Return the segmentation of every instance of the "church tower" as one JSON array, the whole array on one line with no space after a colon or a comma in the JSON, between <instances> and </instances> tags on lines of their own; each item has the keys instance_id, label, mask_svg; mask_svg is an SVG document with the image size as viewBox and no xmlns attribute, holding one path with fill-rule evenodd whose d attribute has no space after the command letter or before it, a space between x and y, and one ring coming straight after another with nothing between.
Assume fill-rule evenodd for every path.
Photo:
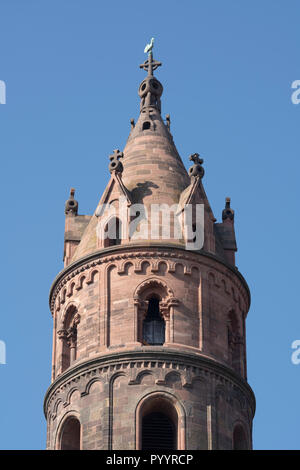
<instances>
[{"instance_id":1,"label":"church tower","mask_svg":"<svg viewBox=\"0 0 300 470\"><path fill-rule=\"evenodd\" d=\"M245 321L250 304L250 293L246 281L235 265L236 244L234 226L234 212L227 197L220 224L216 222L202 183L204 175L203 161L197 153L190 155L191 167L187 173L173 141L169 114L164 121L161 114L162 85L153 73L162 64L153 58L153 40L148 47L148 58L140 67L147 73L139 88L140 112L137 122L131 121L131 129L124 151L115 150L109 158L110 179L93 215L79 215L73 188L65 206L64 268L56 277L50 290L50 306L53 318L53 344L52 381L45 398L44 410L47 421L47 449L94 449L111 450L154 449L158 450L235 449L252 449L252 422L255 410L255 397L247 382Z\"/></svg>"}]
</instances>

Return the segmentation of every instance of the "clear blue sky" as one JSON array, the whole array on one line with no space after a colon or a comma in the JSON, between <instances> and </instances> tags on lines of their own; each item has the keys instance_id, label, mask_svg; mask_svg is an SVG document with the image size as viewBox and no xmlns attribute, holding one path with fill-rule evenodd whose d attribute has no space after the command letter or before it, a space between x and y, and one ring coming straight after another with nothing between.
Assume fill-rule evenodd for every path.
<instances>
[{"instance_id":1,"label":"clear blue sky","mask_svg":"<svg viewBox=\"0 0 300 470\"><path fill-rule=\"evenodd\" d=\"M299 31L300 1L256 0L247 1L221 0L157 1L41 0L0 0L0 78L7 84L7 105L0 105L0 169L1 239L2 248L0 337L7 345L7 365L0 365L0 449L44 449L46 439L46 425L42 408L44 394L50 382L52 324L48 304L48 294L51 282L62 267L64 220L64 206L70 187L75 186L81 214L92 213L109 178L108 156L114 148L124 148L130 127L130 118L138 116L139 103L137 89L144 74L137 66L145 60L143 48L153 35L156 39L155 57L164 63L157 73L164 86L162 101L163 114L171 113L172 133L184 163L188 165L188 155L195 152L203 153L205 170L204 184L216 217L220 219L226 196L231 196L236 215L236 233L239 247L237 262L251 289L252 303L247 322L248 377L257 399L257 410L254 422L254 448L259 449L300 449L299 419L300 415L299 385L300 367L291 363L291 342L300 338L299 301L299 147L300 106L291 103L291 83L300 78Z\"/></svg>"}]
</instances>

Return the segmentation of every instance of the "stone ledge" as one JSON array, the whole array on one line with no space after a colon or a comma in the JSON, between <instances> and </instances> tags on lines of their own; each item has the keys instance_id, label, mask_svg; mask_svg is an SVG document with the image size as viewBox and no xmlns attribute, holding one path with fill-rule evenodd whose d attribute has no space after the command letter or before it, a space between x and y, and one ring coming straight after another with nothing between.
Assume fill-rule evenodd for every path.
<instances>
[{"instance_id":1,"label":"stone ledge","mask_svg":"<svg viewBox=\"0 0 300 470\"><path fill-rule=\"evenodd\" d=\"M226 379L236 385L247 397L251 406L254 416L256 404L254 394L248 383L240 376L231 369L221 364L199 354L187 352L178 352L178 350L173 350L169 348L167 350L161 347L145 347L139 350L110 353L101 356L76 365L63 373L51 384L46 393L44 401L44 413L47 417L47 407L52 394L60 387L66 385L70 381L79 380L81 375L92 372L95 369L102 368L106 368L128 364L129 365L135 362L156 362L160 363L165 362L180 365L189 368L203 369L207 373L213 373L217 378Z\"/></svg>"},{"instance_id":2,"label":"stone ledge","mask_svg":"<svg viewBox=\"0 0 300 470\"><path fill-rule=\"evenodd\" d=\"M245 288L248 295L249 303L249 309L251 301L250 291L247 282L238 269L227 263L216 255L204 251L194 252L184 249L180 246L175 244L167 244L163 245L161 244L149 243L149 245L141 244L133 244L121 245L114 247L105 248L85 256L65 267L55 278L51 286L49 296L49 304L51 310L51 299L57 285L63 278L74 270L83 266L87 263L92 262L99 258L116 255L122 257L123 254L130 253L134 256L141 250L154 250L158 252L161 252L165 250L170 250L175 251L175 258L177 253L182 257L190 258L195 261L195 257L199 261L203 257L214 260L224 266L238 277ZM169 255L173 258L174 256Z\"/></svg>"}]
</instances>

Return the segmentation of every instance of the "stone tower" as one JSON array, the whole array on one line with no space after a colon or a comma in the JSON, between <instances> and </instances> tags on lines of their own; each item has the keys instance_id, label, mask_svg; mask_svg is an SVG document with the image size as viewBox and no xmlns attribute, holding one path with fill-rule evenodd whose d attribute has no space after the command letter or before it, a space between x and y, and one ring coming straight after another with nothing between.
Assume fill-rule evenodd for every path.
<instances>
[{"instance_id":1,"label":"stone tower","mask_svg":"<svg viewBox=\"0 0 300 470\"><path fill-rule=\"evenodd\" d=\"M109 158L110 180L93 215L79 215L73 188L65 207L64 268L54 280L50 293L50 306L53 317L53 349L52 382L46 394L44 408L48 426L47 449L252 449L252 422L255 410L255 398L247 382L245 322L250 303L250 295L247 283L235 265L236 245L234 227L234 212L227 197L221 223L217 224L202 184L204 170L198 154L191 155L192 166L187 172L173 142L169 115L164 122L161 113L161 96L164 89L153 73L161 63L154 61L151 47L148 58L141 66L147 73L139 88L140 114L136 124L131 119L131 131L123 153L116 149Z\"/></svg>"}]
</instances>

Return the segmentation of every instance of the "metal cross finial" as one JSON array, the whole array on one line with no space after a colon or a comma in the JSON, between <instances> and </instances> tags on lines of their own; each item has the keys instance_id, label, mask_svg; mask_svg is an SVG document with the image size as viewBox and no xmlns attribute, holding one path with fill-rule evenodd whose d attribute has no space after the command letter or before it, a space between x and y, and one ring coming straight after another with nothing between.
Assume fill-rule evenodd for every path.
<instances>
[{"instance_id":1,"label":"metal cross finial","mask_svg":"<svg viewBox=\"0 0 300 470\"><path fill-rule=\"evenodd\" d=\"M148 72L148 76L152 76L153 75L153 71L157 69L158 67L162 65L162 63L154 60L152 51L154 44L154 38L151 38L151 43L147 44L144 50L144 53L148 53L148 58L144 63L140 65L140 69L141 68Z\"/></svg>"},{"instance_id":2,"label":"metal cross finial","mask_svg":"<svg viewBox=\"0 0 300 470\"><path fill-rule=\"evenodd\" d=\"M197 153L195 153L190 156L189 160L194 162L196 164L202 164L204 160L201 158L198 157L201 156Z\"/></svg>"},{"instance_id":3,"label":"metal cross finial","mask_svg":"<svg viewBox=\"0 0 300 470\"><path fill-rule=\"evenodd\" d=\"M115 159L120 160L118 159L123 158L123 152L119 152L121 151L119 149L115 149L113 152L113 154L109 156L109 157L111 161Z\"/></svg>"},{"instance_id":4,"label":"metal cross finial","mask_svg":"<svg viewBox=\"0 0 300 470\"><path fill-rule=\"evenodd\" d=\"M120 173L122 173L123 169L123 166L120 160L120 158L123 158L124 156L123 152L120 152L119 149L115 149L113 154L109 156L110 162L109 166L109 170L112 174L113 171Z\"/></svg>"},{"instance_id":5,"label":"metal cross finial","mask_svg":"<svg viewBox=\"0 0 300 470\"><path fill-rule=\"evenodd\" d=\"M140 69L141 68L148 72L148 76L152 76L153 75L153 71L157 69L158 67L162 65L162 63L155 60L153 58L152 52L150 52L149 55L148 59L142 64L140 65Z\"/></svg>"}]
</instances>

